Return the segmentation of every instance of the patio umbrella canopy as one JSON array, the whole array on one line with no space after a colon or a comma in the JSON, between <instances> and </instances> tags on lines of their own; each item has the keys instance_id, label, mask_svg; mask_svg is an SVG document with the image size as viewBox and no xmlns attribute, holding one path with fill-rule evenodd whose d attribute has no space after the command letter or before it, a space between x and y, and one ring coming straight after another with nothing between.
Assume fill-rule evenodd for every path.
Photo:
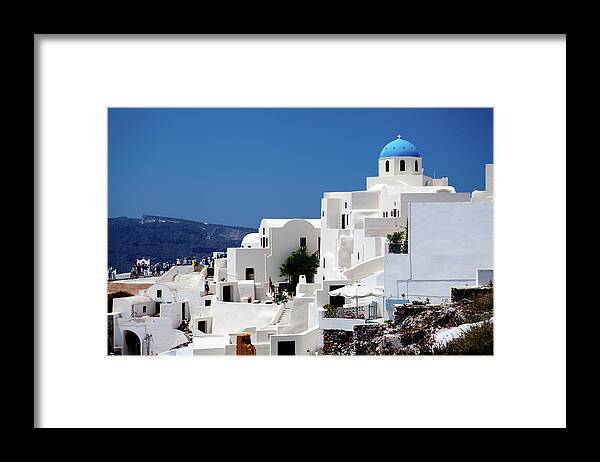
<instances>
[{"instance_id":1,"label":"patio umbrella canopy","mask_svg":"<svg viewBox=\"0 0 600 462\"><path fill-rule=\"evenodd\" d=\"M374 287L367 286L363 286L359 284L353 284L329 292L329 295L336 296L343 296L346 298L351 298L355 299L355 304L358 317L358 298L375 297L380 297L384 295L383 291Z\"/></svg>"}]
</instances>

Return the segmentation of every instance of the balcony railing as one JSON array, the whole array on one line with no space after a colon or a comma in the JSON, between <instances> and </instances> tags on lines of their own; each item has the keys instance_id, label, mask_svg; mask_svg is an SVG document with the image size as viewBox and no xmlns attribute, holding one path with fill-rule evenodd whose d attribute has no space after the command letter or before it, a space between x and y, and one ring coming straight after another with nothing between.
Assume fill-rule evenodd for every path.
<instances>
[{"instance_id":1,"label":"balcony railing","mask_svg":"<svg viewBox=\"0 0 600 462\"><path fill-rule=\"evenodd\" d=\"M402 243L389 243L387 244L388 248L388 253L397 254L407 254L408 252L408 244L409 243L406 242Z\"/></svg>"}]
</instances>

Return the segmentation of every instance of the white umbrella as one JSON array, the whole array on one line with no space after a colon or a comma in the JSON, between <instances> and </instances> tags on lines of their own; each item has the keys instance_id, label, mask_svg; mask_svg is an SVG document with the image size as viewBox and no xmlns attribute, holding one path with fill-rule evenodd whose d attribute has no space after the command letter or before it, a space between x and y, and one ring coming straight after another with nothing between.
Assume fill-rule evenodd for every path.
<instances>
[{"instance_id":1,"label":"white umbrella","mask_svg":"<svg viewBox=\"0 0 600 462\"><path fill-rule=\"evenodd\" d=\"M368 297L379 297L384 295L383 291L380 290L374 287L364 286L357 284L353 284L329 292L329 295L336 296L343 296L346 298L354 298L356 303L356 314L358 318L358 299Z\"/></svg>"}]
</instances>

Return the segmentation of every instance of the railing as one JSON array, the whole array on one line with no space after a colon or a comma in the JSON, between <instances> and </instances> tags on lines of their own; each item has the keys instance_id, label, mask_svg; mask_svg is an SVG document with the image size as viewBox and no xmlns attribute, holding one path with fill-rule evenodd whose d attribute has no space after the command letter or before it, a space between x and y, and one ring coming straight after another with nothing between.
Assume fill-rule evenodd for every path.
<instances>
[{"instance_id":1,"label":"railing","mask_svg":"<svg viewBox=\"0 0 600 462\"><path fill-rule=\"evenodd\" d=\"M397 254L407 254L408 252L408 244L409 243L406 242L402 243L389 243L387 244L388 248L388 253Z\"/></svg>"},{"instance_id":2,"label":"railing","mask_svg":"<svg viewBox=\"0 0 600 462\"><path fill-rule=\"evenodd\" d=\"M365 314L366 305L360 305L357 307L336 307L336 317L346 319L357 319L357 312L358 312L358 316L363 315L364 320Z\"/></svg>"}]
</instances>

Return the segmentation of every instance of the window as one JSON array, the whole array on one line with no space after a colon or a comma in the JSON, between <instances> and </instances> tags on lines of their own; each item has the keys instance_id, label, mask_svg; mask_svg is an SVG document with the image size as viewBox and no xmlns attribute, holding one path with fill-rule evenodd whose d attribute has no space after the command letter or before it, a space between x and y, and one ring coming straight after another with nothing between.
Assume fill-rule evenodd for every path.
<instances>
[{"instance_id":1,"label":"window","mask_svg":"<svg viewBox=\"0 0 600 462\"><path fill-rule=\"evenodd\" d=\"M415 172L418 172L418 160L415 160Z\"/></svg>"},{"instance_id":2,"label":"window","mask_svg":"<svg viewBox=\"0 0 600 462\"><path fill-rule=\"evenodd\" d=\"M400 171L405 171L405 160L400 160Z\"/></svg>"},{"instance_id":3,"label":"window","mask_svg":"<svg viewBox=\"0 0 600 462\"><path fill-rule=\"evenodd\" d=\"M325 268L325 257L323 260L323 268Z\"/></svg>"},{"instance_id":4,"label":"window","mask_svg":"<svg viewBox=\"0 0 600 462\"><path fill-rule=\"evenodd\" d=\"M345 203L345 209L347 209L347 205L348 205L346 201Z\"/></svg>"},{"instance_id":5,"label":"window","mask_svg":"<svg viewBox=\"0 0 600 462\"><path fill-rule=\"evenodd\" d=\"M245 279L248 280L253 280L255 279L254 272L254 268L252 267L245 269Z\"/></svg>"},{"instance_id":6,"label":"window","mask_svg":"<svg viewBox=\"0 0 600 462\"><path fill-rule=\"evenodd\" d=\"M211 300L209 299L205 299L204 307L205 306L211 306Z\"/></svg>"},{"instance_id":7,"label":"window","mask_svg":"<svg viewBox=\"0 0 600 462\"><path fill-rule=\"evenodd\" d=\"M162 290L157 290L157 298L161 298L162 296Z\"/></svg>"},{"instance_id":8,"label":"window","mask_svg":"<svg viewBox=\"0 0 600 462\"><path fill-rule=\"evenodd\" d=\"M357 252L357 255L359 261L360 259L360 252Z\"/></svg>"},{"instance_id":9,"label":"window","mask_svg":"<svg viewBox=\"0 0 600 462\"><path fill-rule=\"evenodd\" d=\"M142 309L143 313L146 313L146 306L143 306L143 311Z\"/></svg>"},{"instance_id":10,"label":"window","mask_svg":"<svg viewBox=\"0 0 600 462\"><path fill-rule=\"evenodd\" d=\"M278 355L295 355L295 341L281 341L277 342L277 347Z\"/></svg>"},{"instance_id":11,"label":"window","mask_svg":"<svg viewBox=\"0 0 600 462\"><path fill-rule=\"evenodd\" d=\"M265 232L265 229L263 226L262 231L263 232L261 233L266 234Z\"/></svg>"},{"instance_id":12,"label":"window","mask_svg":"<svg viewBox=\"0 0 600 462\"><path fill-rule=\"evenodd\" d=\"M306 247L306 237L300 237L300 247Z\"/></svg>"},{"instance_id":13,"label":"window","mask_svg":"<svg viewBox=\"0 0 600 462\"><path fill-rule=\"evenodd\" d=\"M345 229L345 216L343 213L342 216L341 229Z\"/></svg>"},{"instance_id":14,"label":"window","mask_svg":"<svg viewBox=\"0 0 600 462\"><path fill-rule=\"evenodd\" d=\"M386 160L385 165L385 171L388 172L389 172L389 162L390 161Z\"/></svg>"},{"instance_id":15,"label":"window","mask_svg":"<svg viewBox=\"0 0 600 462\"><path fill-rule=\"evenodd\" d=\"M268 247L268 238L265 238L265 247Z\"/></svg>"},{"instance_id":16,"label":"window","mask_svg":"<svg viewBox=\"0 0 600 462\"><path fill-rule=\"evenodd\" d=\"M181 309L182 319L185 319L185 303L182 303Z\"/></svg>"},{"instance_id":17,"label":"window","mask_svg":"<svg viewBox=\"0 0 600 462\"><path fill-rule=\"evenodd\" d=\"M324 217L324 211L322 211L322 217Z\"/></svg>"}]
</instances>

